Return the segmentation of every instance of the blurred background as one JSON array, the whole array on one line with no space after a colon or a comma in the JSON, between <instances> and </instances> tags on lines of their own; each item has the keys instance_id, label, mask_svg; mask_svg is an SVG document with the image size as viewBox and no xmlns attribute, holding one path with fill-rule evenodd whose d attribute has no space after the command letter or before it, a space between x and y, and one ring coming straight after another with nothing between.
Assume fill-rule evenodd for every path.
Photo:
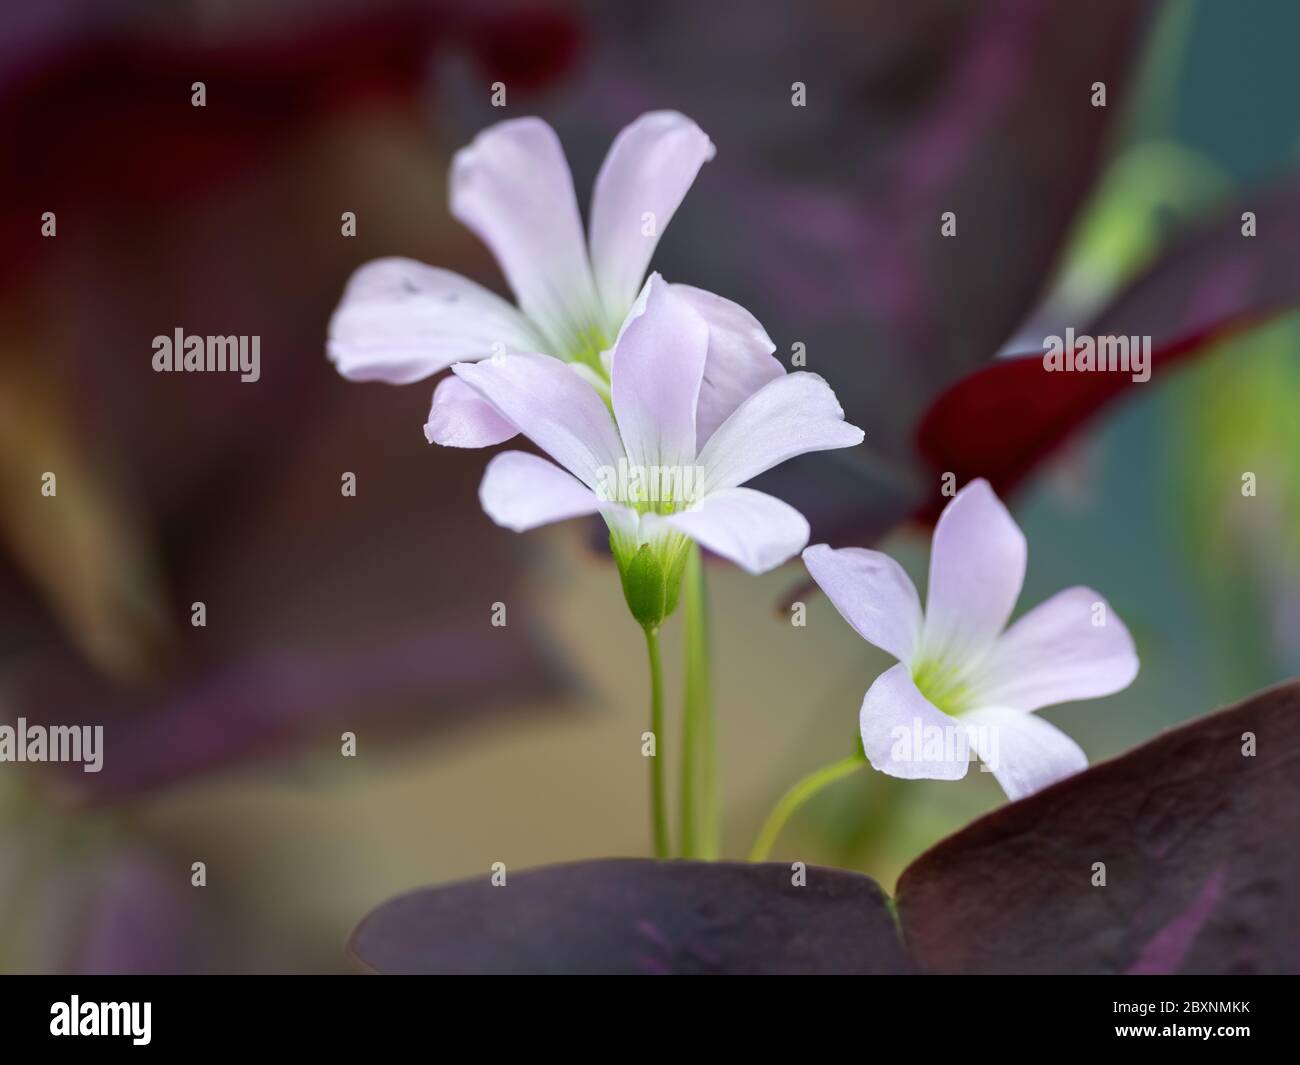
<instances>
[{"instance_id":1,"label":"blurred background","mask_svg":"<svg viewBox=\"0 0 1300 1065\"><path fill-rule=\"evenodd\" d=\"M324 328L349 273L368 258L399 253L503 286L487 251L447 214L445 177L452 152L502 117L541 114L560 132L582 204L613 134L645 110L675 107L698 121L718 146L659 246L657 270L740 301L764 323L785 361L798 343L868 436L856 454L810 457L775 473L766 486L806 510L818 541L880 545L924 585L930 535L923 519L945 461L920 428L936 409L967 473L992 476L1029 536L1029 569L1021 611L1071 583L1098 588L1135 633L1143 672L1120 696L1047 710L1098 761L1300 670L1300 242L1299 10L1293 4L968 2L548 3L52 2L9 13L0 49L0 132L8 152L0 205L0 720L105 725L104 771L0 763L0 969L7 971L348 971L346 936L375 904L415 886L564 860L646 853L644 650L597 534L578 522L519 537L490 523L475 500L485 456L428 447L421 432L432 386L346 385L324 358ZM889 660L859 639L793 565L758 578L711 566L726 856L744 856L765 813L790 782L854 749L861 695ZM1004 800L990 777L908 784L865 771L821 796L791 821L773 856L861 869L886 886L924 848ZM1148 383L1086 395L1028 444L1015 418L989 425L947 391L1065 326L1105 320L1153 337L1162 360ZM186 332L261 335L262 380L152 372L152 337ZM1017 403L1026 424L1072 396L1066 391ZM677 622L666 629L670 695L681 686ZM1023 446L1011 459L979 448L1015 437ZM957 239L940 240L941 212L956 212ZM791 598L808 603L807 626L789 624ZM1242 236L1242 211L1257 213L1258 236ZM341 732L356 733L357 757L341 756ZM190 886L193 862L206 863L207 887ZM356 237L341 235L341 212L356 212ZM189 624L194 601L206 604L206 627ZM491 106L492 83L505 83L507 107Z\"/></svg>"}]
</instances>

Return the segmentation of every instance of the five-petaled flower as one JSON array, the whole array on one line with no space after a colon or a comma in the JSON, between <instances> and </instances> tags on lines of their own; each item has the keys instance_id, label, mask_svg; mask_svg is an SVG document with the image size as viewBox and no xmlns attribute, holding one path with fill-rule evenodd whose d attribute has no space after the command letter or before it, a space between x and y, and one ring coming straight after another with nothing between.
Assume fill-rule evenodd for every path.
<instances>
[{"instance_id":1,"label":"five-petaled flower","mask_svg":"<svg viewBox=\"0 0 1300 1065\"><path fill-rule=\"evenodd\" d=\"M966 775L970 750L984 760L1010 798L1020 798L1087 767L1086 755L1072 739L1031 712L1054 704L1108 695L1126 688L1138 673L1138 659L1128 629L1095 591L1077 586L1056 594L1005 628L1022 587L1027 553L1025 536L984 479L967 484L944 509L934 532L925 612L910 578L892 558L872 550L814 545L802 554L808 570L844 618L863 638L900 660L872 683L860 710L860 727L864 752L875 769L903 778L958 779Z\"/></svg>"},{"instance_id":2,"label":"five-petaled flower","mask_svg":"<svg viewBox=\"0 0 1300 1065\"><path fill-rule=\"evenodd\" d=\"M791 558L806 544L809 530L804 517L783 501L740 485L798 454L857 445L863 431L845 422L842 409L825 380L810 372L783 373L737 405L716 429L702 427L699 414L710 346L710 327L689 300L652 273L621 331L611 352L609 398L555 359L532 353L511 354L453 366L455 377L481 399L483 416L513 425L556 461L512 450L491 459L479 492L485 511L496 523L520 531L568 518L599 513L606 519L630 604L640 623L654 625L671 611L686 547L691 539L751 572L763 572ZM621 468L668 471L666 483L681 486L681 492L613 498L607 486L627 482L610 474ZM674 471L697 471L699 476L670 477Z\"/></svg>"},{"instance_id":3,"label":"five-petaled flower","mask_svg":"<svg viewBox=\"0 0 1300 1065\"><path fill-rule=\"evenodd\" d=\"M461 275L403 258L379 259L356 270L329 325L328 353L342 374L351 379L405 384L424 379L454 364L514 353L539 353L560 359L607 397L609 385L609 351L636 299L657 242L714 146L694 122L677 112L645 113L617 136L596 179L592 196L589 241L585 239L570 171L555 131L538 117L507 120L485 130L455 156L450 173L450 212L477 234L492 251L519 303L517 307ZM784 373L767 333L747 311L722 297L683 284L671 287L709 324L710 341L698 412L700 433L709 436L744 398ZM490 446L515 436L516 428L485 410L476 392L450 376L438 384L426 430L430 442L462 447Z\"/></svg>"}]
</instances>

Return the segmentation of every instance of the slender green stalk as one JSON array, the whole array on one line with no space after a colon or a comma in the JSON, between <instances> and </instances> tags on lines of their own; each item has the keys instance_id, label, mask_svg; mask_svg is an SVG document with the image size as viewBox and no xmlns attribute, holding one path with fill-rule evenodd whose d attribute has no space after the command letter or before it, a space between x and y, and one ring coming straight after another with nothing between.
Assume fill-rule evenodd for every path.
<instances>
[{"instance_id":1,"label":"slender green stalk","mask_svg":"<svg viewBox=\"0 0 1300 1065\"><path fill-rule=\"evenodd\" d=\"M762 826L749 855L749 860L756 862L766 860L783 827L791 815L809 799L831 784L851 774L867 762L860 753L817 770L800 780L785 793L775 806Z\"/></svg>"},{"instance_id":2,"label":"slender green stalk","mask_svg":"<svg viewBox=\"0 0 1300 1065\"><path fill-rule=\"evenodd\" d=\"M691 545L684 568L685 674L683 754L681 772L683 852L686 856L716 860L720 851L720 812L717 787L716 720L713 701L707 588L699 547Z\"/></svg>"},{"instance_id":3,"label":"slender green stalk","mask_svg":"<svg viewBox=\"0 0 1300 1065\"><path fill-rule=\"evenodd\" d=\"M665 775L662 756L664 734L663 687L662 665L657 627L647 626L645 632L651 679L651 729L654 739L654 755L650 760L650 794L653 837L655 856L661 859L670 857L670 848L665 789Z\"/></svg>"}]
</instances>

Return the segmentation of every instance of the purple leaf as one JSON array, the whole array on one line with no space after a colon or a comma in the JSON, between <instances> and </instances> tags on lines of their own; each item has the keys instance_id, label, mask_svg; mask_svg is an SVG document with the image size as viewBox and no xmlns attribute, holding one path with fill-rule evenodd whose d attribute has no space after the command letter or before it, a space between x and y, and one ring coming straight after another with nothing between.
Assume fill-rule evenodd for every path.
<instances>
[{"instance_id":1,"label":"purple leaf","mask_svg":"<svg viewBox=\"0 0 1300 1065\"><path fill-rule=\"evenodd\" d=\"M806 886L794 886L790 865L610 859L508 873L506 886L492 886L486 873L476 880L422 890L390 900L366 917L352 937L351 950L364 965L383 973L762 974L902 973L910 970L880 887L860 874L816 867L806 868Z\"/></svg>"},{"instance_id":2,"label":"purple leaf","mask_svg":"<svg viewBox=\"0 0 1300 1065\"><path fill-rule=\"evenodd\" d=\"M908 946L920 968L937 973L1275 973L1300 971L1300 793L1300 681L1292 681L1166 733L1130 752L984 817L925 853L902 874L896 899ZM1098 887L1099 863L1104 865L1105 885Z\"/></svg>"}]
</instances>

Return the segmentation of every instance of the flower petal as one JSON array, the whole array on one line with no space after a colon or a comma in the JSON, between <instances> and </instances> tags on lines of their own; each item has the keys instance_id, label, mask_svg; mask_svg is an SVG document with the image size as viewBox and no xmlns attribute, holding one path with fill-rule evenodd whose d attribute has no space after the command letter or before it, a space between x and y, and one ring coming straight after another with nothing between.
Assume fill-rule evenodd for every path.
<instances>
[{"instance_id":1,"label":"flower petal","mask_svg":"<svg viewBox=\"0 0 1300 1065\"><path fill-rule=\"evenodd\" d=\"M511 351L538 351L543 342L526 318L509 303L478 284L455 273L407 259L395 257L369 261L354 272L330 321L326 352L344 377L358 381L379 380L403 385L430 376L458 361L470 361Z\"/></svg>"},{"instance_id":2,"label":"flower petal","mask_svg":"<svg viewBox=\"0 0 1300 1065\"><path fill-rule=\"evenodd\" d=\"M916 687L905 664L899 663L881 674L866 693L860 711L860 729L864 751L874 768L889 775L906 779L962 779L966 774L970 759L966 733L961 724L931 704Z\"/></svg>"},{"instance_id":3,"label":"flower petal","mask_svg":"<svg viewBox=\"0 0 1300 1065\"><path fill-rule=\"evenodd\" d=\"M570 170L555 132L543 120L531 117L503 121L483 131L453 158L450 180L450 212L479 236L494 254L524 313L536 324L551 344L548 353L563 357L584 346L583 333L599 322L598 307Z\"/></svg>"},{"instance_id":4,"label":"flower petal","mask_svg":"<svg viewBox=\"0 0 1300 1065\"><path fill-rule=\"evenodd\" d=\"M1021 590L1026 564L1027 548L1024 535L987 482L979 478L964 486L945 508L938 521L933 536L922 648L925 658L959 664L972 662L987 651L1005 626Z\"/></svg>"},{"instance_id":5,"label":"flower petal","mask_svg":"<svg viewBox=\"0 0 1300 1065\"><path fill-rule=\"evenodd\" d=\"M669 516L646 514L641 519L643 529L648 536L666 526L680 531L709 550L730 560L752 574L762 573L787 561L803 548L809 536L809 525L800 513L779 499L751 489L733 488L712 494L688 509Z\"/></svg>"},{"instance_id":6,"label":"flower petal","mask_svg":"<svg viewBox=\"0 0 1300 1065\"><path fill-rule=\"evenodd\" d=\"M623 453L614 422L596 390L561 361L544 355L521 354L496 357L475 363L463 363L453 366L453 372L487 399L499 414L593 490L603 470L614 469Z\"/></svg>"},{"instance_id":7,"label":"flower petal","mask_svg":"<svg viewBox=\"0 0 1300 1065\"><path fill-rule=\"evenodd\" d=\"M425 426L425 435L429 442L452 447L472 448L489 447L503 442L517 435L518 429L504 417L478 391L456 376L450 376L443 379L435 389L428 419Z\"/></svg>"},{"instance_id":8,"label":"flower petal","mask_svg":"<svg viewBox=\"0 0 1300 1065\"><path fill-rule=\"evenodd\" d=\"M672 291L688 301L709 325L709 343L696 417L696 438L701 447L742 402L769 382L786 374L784 367L773 355L775 346L759 322L743 307L716 294L684 284L673 284Z\"/></svg>"},{"instance_id":9,"label":"flower petal","mask_svg":"<svg viewBox=\"0 0 1300 1065\"><path fill-rule=\"evenodd\" d=\"M1005 707L986 707L962 714L961 722L968 730L971 746L994 775L1010 799L1019 799L1086 768L1088 758L1075 741L1042 718Z\"/></svg>"},{"instance_id":10,"label":"flower petal","mask_svg":"<svg viewBox=\"0 0 1300 1065\"><path fill-rule=\"evenodd\" d=\"M603 504L592 490L552 463L536 455L518 451L507 451L493 457L486 468L479 492L479 498L485 512L498 525L520 532L554 522L598 512Z\"/></svg>"},{"instance_id":11,"label":"flower petal","mask_svg":"<svg viewBox=\"0 0 1300 1065\"><path fill-rule=\"evenodd\" d=\"M658 274L652 274L624 325L612 352L611 389L613 407L629 464L641 467L647 477L652 466L684 471L696 461L695 414L710 336L706 322L687 302L676 296Z\"/></svg>"},{"instance_id":12,"label":"flower petal","mask_svg":"<svg viewBox=\"0 0 1300 1065\"><path fill-rule=\"evenodd\" d=\"M591 260L607 323L616 330L636 297L659 238L667 226L703 164L714 156L715 147L695 123L677 112L661 111L642 115L617 135L597 176L592 195L590 226Z\"/></svg>"},{"instance_id":13,"label":"flower petal","mask_svg":"<svg viewBox=\"0 0 1300 1065\"><path fill-rule=\"evenodd\" d=\"M737 486L792 457L809 452L853 446L863 441L863 431L843 421L843 411L828 384L818 375L802 371L775 378L748 398L726 419L699 452L699 462L706 470L706 484L709 491Z\"/></svg>"},{"instance_id":14,"label":"flower petal","mask_svg":"<svg viewBox=\"0 0 1300 1065\"><path fill-rule=\"evenodd\" d=\"M881 552L859 548L832 549L825 543L805 549L802 556L808 571L846 621L868 642L884 650L906 664L910 663L921 630L922 614L918 593L908 575L896 561Z\"/></svg>"},{"instance_id":15,"label":"flower petal","mask_svg":"<svg viewBox=\"0 0 1300 1065\"><path fill-rule=\"evenodd\" d=\"M974 682L980 703L1024 711L1071 701L1101 697L1125 689L1138 674L1139 664L1132 637L1122 621L1099 594L1087 587L1074 587L1060 592L1028 612L999 637Z\"/></svg>"}]
</instances>

